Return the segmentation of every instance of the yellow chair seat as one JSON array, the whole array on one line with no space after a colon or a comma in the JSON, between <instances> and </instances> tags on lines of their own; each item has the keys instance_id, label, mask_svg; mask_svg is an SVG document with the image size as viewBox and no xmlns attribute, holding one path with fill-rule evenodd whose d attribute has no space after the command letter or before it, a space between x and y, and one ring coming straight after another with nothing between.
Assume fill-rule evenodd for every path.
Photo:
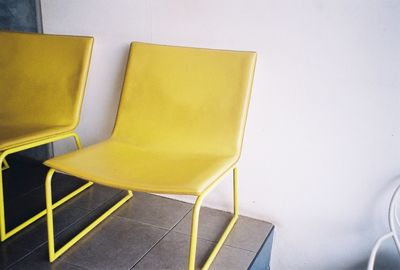
<instances>
[{"instance_id":1,"label":"yellow chair seat","mask_svg":"<svg viewBox=\"0 0 400 270\"><path fill-rule=\"evenodd\" d=\"M231 157L191 153L187 153L149 152L126 143L111 139L84 149L61 156L57 157L45 162L47 166L72 175L101 184L117 188L145 192L177 194L199 195L203 191L215 180L221 175L231 169L235 163L236 159Z\"/></svg>"},{"instance_id":2,"label":"yellow chair seat","mask_svg":"<svg viewBox=\"0 0 400 270\"><path fill-rule=\"evenodd\" d=\"M0 151L15 147L31 142L49 138L55 135L60 134L67 132L73 131L73 127L65 125L66 126L58 126L54 125L50 126L48 124L44 124L6 125L0 123Z\"/></svg>"}]
</instances>

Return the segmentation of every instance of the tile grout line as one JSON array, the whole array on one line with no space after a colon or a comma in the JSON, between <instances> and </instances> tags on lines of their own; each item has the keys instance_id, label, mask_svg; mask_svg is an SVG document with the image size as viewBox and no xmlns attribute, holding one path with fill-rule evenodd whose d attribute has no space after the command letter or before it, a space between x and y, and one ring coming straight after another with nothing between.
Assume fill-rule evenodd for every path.
<instances>
[{"instance_id":1,"label":"tile grout line","mask_svg":"<svg viewBox=\"0 0 400 270\"><path fill-rule=\"evenodd\" d=\"M127 190L119 190L121 191L117 192L108 199L100 204L100 205L95 208L91 208L87 207L89 208L82 207L78 205L77 206L73 205L74 208L77 208L82 210L89 211L90 214L91 212L96 210L102 206L106 203L110 202L112 199L121 194L125 191Z\"/></svg>"},{"instance_id":2,"label":"tile grout line","mask_svg":"<svg viewBox=\"0 0 400 270\"><path fill-rule=\"evenodd\" d=\"M187 213L180 219L168 230L167 231L157 242L152 245L144 255L140 257L137 261L130 269L130 270L134 270L133 269L147 254L159 243L179 224L192 210L193 209L189 209Z\"/></svg>"},{"instance_id":3,"label":"tile grout line","mask_svg":"<svg viewBox=\"0 0 400 270\"><path fill-rule=\"evenodd\" d=\"M223 246L226 246L232 248L241 250L249 252L255 253L258 251L254 251L243 248L238 247L230 245L224 243ZM198 239L215 244L218 242L216 241L215 241L207 239L200 237L198 237ZM177 231L172 231L175 233L190 237L190 234L185 233Z\"/></svg>"},{"instance_id":4,"label":"tile grout line","mask_svg":"<svg viewBox=\"0 0 400 270\"><path fill-rule=\"evenodd\" d=\"M20 195L17 199L20 199L28 195L29 194L34 192L43 187L45 186L42 184L39 186L38 186L35 188Z\"/></svg>"},{"instance_id":5,"label":"tile grout line","mask_svg":"<svg viewBox=\"0 0 400 270\"><path fill-rule=\"evenodd\" d=\"M139 224L153 227L159 229L166 230L164 231L169 231L170 229L152 224L140 221L138 221L134 219L127 217L116 215L111 215L110 217L125 219L125 220Z\"/></svg>"},{"instance_id":6,"label":"tile grout line","mask_svg":"<svg viewBox=\"0 0 400 270\"><path fill-rule=\"evenodd\" d=\"M45 184L42 184L33 189L27 192L23 193L20 197L21 198L29 194L30 193L31 193L38 190L39 189L43 189L44 193L45 191ZM83 184L79 184L78 187L78 188L84 185L86 183L81 183ZM69 194L67 194L62 197L65 197L67 195ZM71 193L73 190L70 192L67 193Z\"/></svg>"},{"instance_id":7,"label":"tile grout line","mask_svg":"<svg viewBox=\"0 0 400 270\"><path fill-rule=\"evenodd\" d=\"M16 261L12 263L8 266L5 267L4 270L10 269L12 267L23 260L29 256L34 252L41 246L43 245L41 245L37 247L32 250L31 250L26 254L22 257Z\"/></svg>"},{"instance_id":8,"label":"tile grout line","mask_svg":"<svg viewBox=\"0 0 400 270\"><path fill-rule=\"evenodd\" d=\"M258 251L254 251L247 249L235 246L229 245L230 244L225 244L225 241L223 245L223 246L227 246L228 247L237 249L250 252L255 253ZM216 244L219 239L216 241L211 240L198 236L198 239ZM172 231L175 233L176 233L187 236L191 237L189 236L191 235L183 232L176 231Z\"/></svg>"},{"instance_id":9,"label":"tile grout line","mask_svg":"<svg viewBox=\"0 0 400 270\"><path fill-rule=\"evenodd\" d=\"M69 262L63 261L60 262L71 265L75 267L81 268L83 270L91 270L85 267L83 267L79 265L74 264Z\"/></svg>"}]
</instances>

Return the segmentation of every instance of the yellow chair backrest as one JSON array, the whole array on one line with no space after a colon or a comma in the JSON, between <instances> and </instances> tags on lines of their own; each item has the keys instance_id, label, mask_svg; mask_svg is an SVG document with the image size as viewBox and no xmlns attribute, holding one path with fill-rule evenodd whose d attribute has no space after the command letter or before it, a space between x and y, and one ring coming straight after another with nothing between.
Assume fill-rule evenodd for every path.
<instances>
[{"instance_id":1,"label":"yellow chair backrest","mask_svg":"<svg viewBox=\"0 0 400 270\"><path fill-rule=\"evenodd\" d=\"M166 46L142 43L132 43L117 120L112 138L128 142L147 151L169 151L186 153L239 156L241 147L256 59L256 53L248 52L228 51Z\"/></svg>"},{"instance_id":2,"label":"yellow chair backrest","mask_svg":"<svg viewBox=\"0 0 400 270\"><path fill-rule=\"evenodd\" d=\"M68 126L74 129L78 123L90 59L93 41L92 37L80 37L34 34L6 32L0 32L0 122L5 125L26 124L44 124L58 126Z\"/></svg>"}]
</instances>

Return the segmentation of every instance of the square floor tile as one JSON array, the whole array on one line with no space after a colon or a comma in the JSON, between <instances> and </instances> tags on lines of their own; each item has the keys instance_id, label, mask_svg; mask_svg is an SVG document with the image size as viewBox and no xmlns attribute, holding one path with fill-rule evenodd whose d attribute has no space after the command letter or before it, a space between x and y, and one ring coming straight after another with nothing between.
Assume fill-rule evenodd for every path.
<instances>
[{"instance_id":1,"label":"square floor tile","mask_svg":"<svg viewBox=\"0 0 400 270\"><path fill-rule=\"evenodd\" d=\"M41 177L42 184L37 187L31 187L30 191L14 197L10 197L11 190L7 186L4 190L6 197L5 202L6 226L8 231L14 228L46 208L45 199L45 192L44 183L46 174L42 174ZM64 176L59 174L56 174L52 183L53 203L64 197L81 186L85 182L76 178L68 178L68 181L65 181ZM9 182L16 181L14 182L19 182L19 186L26 188L24 183L18 177L24 177L27 181L25 182L30 182L31 178L37 178L39 177L35 172L25 171L25 175L20 175L16 176L17 178L8 179ZM16 167L12 169L18 170L22 168ZM20 193L24 192L23 188ZM31 184L26 185L30 186Z\"/></svg>"},{"instance_id":2,"label":"square floor tile","mask_svg":"<svg viewBox=\"0 0 400 270\"><path fill-rule=\"evenodd\" d=\"M141 224L125 218L117 217L110 217L101 224L81 240L65 254L62 256L62 260L69 263L89 269L97 270L124 269L129 269L155 244L164 236L167 231L149 225Z\"/></svg>"},{"instance_id":3,"label":"square floor tile","mask_svg":"<svg viewBox=\"0 0 400 270\"><path fill-rule=\"evenodd\" d=\"M18 261L22 258L26 256L30 253L30 251L19 247L15 245L11 246L7 246L7 247L3 245L4 246L0 246L0 269L5 269Z\"/></svg>"},{"instance_id":4,"label":"square floor tile","mask_svg":"<svg viewBox=\"0 0 400 270\"><path fill-rule=\"evenodd\" d=\"M111 199L118 194L121 193L121 197L123 196L122 193L126 191L124 191L100 185L94 184L93 185L69 201L67 205L74 207L77 207L88 210L93 210L97 208L107 201Z\"/></svg>"},{"instance_id":5,"label":"square floor tile","mask_svg":"<svg viewBox=\"0 0 400 270\"><path fill-rule=\"evenodd\" d=\"M272 224L264 221L253 219L248 217L240 216L238 220L233 229L226 240L225 245L227 245L255 252L259 250L265 239L273 228Z\"/></svg>"},{"instance_id":6,"label":"square floor tile","mask_svg":"<svg viewBox=\"0 0 400 270\"><path fill-rule=\"evenodd\" d=\"M198 237L207 240L214 241L218 241L221 235L230 221L232 217L231 213L226 212L205 207L203 207L200 212L199 221ZM172 230L174 231L186 234L191 234L192 212L191 212L185 216L185 218Z\"/></svg>"},{"instance_id":7,"label":"square floor tile","mask_svg":"<svg viewBox=\"0 0 400 270\"><path fill-rule=\"evenodd\" d=\"M47 221L46 216L32 224L15 235L8 239L4 242L0 243L0 247L7 248L12 248L16 247L24 249L31 250L35 249L46 242L47 242ZM54 210L54 228L56 235L62 231L75 222L79 220L90 212L84 209L68 207L61 206Z\"/></svg>"},{"instance_id":8,"label":"square floor tile","mask_svg":"<svg viewBox=\"0 0 400 270\"><path fill-rule=\"evenodd\" d=\"M163 270L187 270L190 239L188 235L175 232L170 232L132 269L137 270L148 270L152 269ZM206 240L198 239L196 258L197 269L200 269L208 255L212 250L214 243Z\"/></svg>"},{"instance_id":9,"label":"square floor tile","mask_svg":"<svg viewBox=\"0 0 400 270\"><path fill-rule=\"evenodd\" d=\"M193 205L186 203L159 196L144 193L134 192L133 198L121 207L114 215L129 218L135 221L148 224L166 229L171 229L175 225L189 212Z\"/></svg>"},{"instance_id":10,"label":"square floor tile","mask_svg":"<svg viewBox=\"0 0 400 270\"><path fill-rule=\"evenodd\" d=\"M30 191L43 185L45 180L45 177L47 172L47 168L39 162L14 154L7 157L7 160L10 166L10 168L2 172L3 176L4 186L4 192L5 190L4 198L7 202L10 199L17 199L23 196Z\"/></svg>"},{"instance_id":11,"label":"square floor tile","mask_svg":"<svg viewBox=\"0 0 400 270\"><path fill-rule=\"evenodd\" d=\"M22 260L8 268L8 270L25 270L29 269L36 270L87 270L81 267L64 262L61 260L57 260L51 264L48 260L48 256L47 245L38 249Z\"/></svg>"},{"instance_id":12,"label":"square floor tile","mask_svg":"<svg viewBox=\"0 0 400 270\"><path fill-rule=\"evenodd\" d=\"M270 223L259 220L253 219L247 217L239 216L238 220L228 237L225 244L236 248L245 249L249 251L257 252L265 239L273 227ZM231 213L205 207L201 209L200 213L199 224L198 237L204 239L217 242L232 218ZM191 212L172 230L174 231L184 233L189 235L190 233L192 218Z\"/></svg>"},{"instance_id":13,"label":"square floor tile","mask_svg":"<svg viewBox=\"0 0 400 270\"><path fill-rule=\"evenodd\" d=\"M227 246L223 246L212 264L209 270L247 270L250 265L257 253L241 249L231 247Z\"/></svg>"},{"instance_id":14,"label":"square floor tile","mask_svg":"<svg viewBox=\"0 0 400 270\"><path fill-rule=\"evenodd\" d=\"M47 247L47 226L46 219L41 219L5 241L0 243L0 269L15 263L27 255L33 250L43 245ZM57 234L64 230L69 226L83 217L88 214L88 211L83 209L59 206L61 208L57 208L54 213L54 220L55 224L54 226L56 234Z\"/></svg>"}]
</instances>

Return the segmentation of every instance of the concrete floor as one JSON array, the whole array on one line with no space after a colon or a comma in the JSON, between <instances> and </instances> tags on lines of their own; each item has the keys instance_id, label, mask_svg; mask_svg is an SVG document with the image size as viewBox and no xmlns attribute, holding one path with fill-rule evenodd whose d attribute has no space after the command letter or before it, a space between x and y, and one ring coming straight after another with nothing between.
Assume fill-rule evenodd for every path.
<instances>
[{"instance_id":1,"label":"concrete floor","mask_svg":"<svg viewBox=\"0 0 400 270\"><path fill-rule=\"evenodd\" d=\"M0 244L0 269L65 269L69 270L96 269L186 269L188 252L192 204L190 204L150 194L134 193L133 197L110 217L103 222L67 252L52 264L48 263L47 246L47 232L45 218L38 221L15 236ZM44 208L44 191L43 184L46 168L37 163L14 157L9 160L12 167L4 172L5 180L7 227L11 228L40 209ZM73 236L113 204L126 194L123 191L95 185L55 210L56 245L60 246ZM241 216L210 269L247 269L257 256L262 245L273 229L270 223ZM203 207L200 217L197 263L200 267L214 246L216 241L231 217L230 213ZM81 184L81 180L57 173L53 182L55 200Z\"/></svg>"}]
</instances>

